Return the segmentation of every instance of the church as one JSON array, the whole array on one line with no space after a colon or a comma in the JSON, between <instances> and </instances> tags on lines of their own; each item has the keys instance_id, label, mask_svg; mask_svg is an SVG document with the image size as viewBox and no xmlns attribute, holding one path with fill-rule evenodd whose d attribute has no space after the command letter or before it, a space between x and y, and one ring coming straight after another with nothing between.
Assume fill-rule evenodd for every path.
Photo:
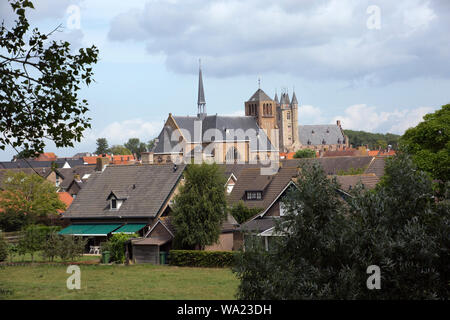
<instances>
[{"instance_id":1,"label":"church","mask_svg":"<svg viewBox=\"0 0 450 320\"><path fill-rule=\"evenodd\" d=\"M311 149L317 151L327 151L344 150L349 147L349 142L342 129L339 121L334 125L298 125L298 101L294 91L291 100L287 92L281 94L280 99L276 93L273 100L260 88L244 103L245 109L245 116L232 116L208 115L206 111L206 103L201 68L199 68L198 89L198 110L196 116L174 116L170 112L152 150L143 154L142 163L151 163L162 164L176 162L190 163L193 159L200 162L204 161L220 163L254 163L268 161L279 161L279 152L294 152L300 149Z\"/></svg>"}]
</instances>

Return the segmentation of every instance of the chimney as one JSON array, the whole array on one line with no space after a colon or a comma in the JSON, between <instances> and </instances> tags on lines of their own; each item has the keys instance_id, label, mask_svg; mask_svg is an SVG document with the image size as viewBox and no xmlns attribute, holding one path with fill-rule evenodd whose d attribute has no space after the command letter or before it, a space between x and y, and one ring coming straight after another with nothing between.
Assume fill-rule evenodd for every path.
<instances>
[{"instance_id":1,"label":"chimney","mask_svg":"<svg viewBox=\"0 0 450 320\"><path fill-rule=\"evenodd\" d=\"M338 127L341 127L341 121L339 120L337 120L336 123Z\"/></svg>"},{"instance_id":2,"label":"chimney","mask_svg":"<svg viewBox=\"0 0 450 320\"><path fill-rule=\"evenodd\" d=\"M79 174L75 174L74 176L74 180L78 182L81 181L80 175Z\"/></svg>"},{"instance_id":3,"label":"chimney","mask_svg":"<svg viewBox=\"0 0 450 320\"><path fill-rule=\"evenodd\" d=\"M141 158L142 164L153 164L153 152L142 152L141 154Z\"/></svg>"},{"instance_id":4,"label":"chimney","mask_svg":"<svg viewBox=\"0 0 450 320\"><path fill-rule=\"evenodd\" d=\"M99 157L98 159L97 157L96 170L97 171L103 171L109 163L109 158L105 157Z\"/></svg>"}]
</instances>

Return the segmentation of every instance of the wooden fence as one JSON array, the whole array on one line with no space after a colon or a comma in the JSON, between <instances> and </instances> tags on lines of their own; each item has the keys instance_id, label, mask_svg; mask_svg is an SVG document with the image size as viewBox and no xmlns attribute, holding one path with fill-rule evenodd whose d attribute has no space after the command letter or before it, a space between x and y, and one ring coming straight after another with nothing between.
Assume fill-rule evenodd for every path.
<instances>
[{"instance_id":1,"label":"wooden fence","mask_svg":"<svg viewBox=\"0 0 450 320\"><path fill-rule=\"evenodd\" d=\"M21 232L2 232L2 234L7 242L13 244L17 244L19 241L22 236L23 238L23 235L21 235Z\"/></svg>"}]
</instances>

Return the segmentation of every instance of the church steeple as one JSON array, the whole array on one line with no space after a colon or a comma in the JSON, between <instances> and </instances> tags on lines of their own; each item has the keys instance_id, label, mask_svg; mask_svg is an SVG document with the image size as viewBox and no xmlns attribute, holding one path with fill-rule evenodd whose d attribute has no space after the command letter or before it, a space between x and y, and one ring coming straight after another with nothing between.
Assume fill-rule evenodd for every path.
<instances>
[{"instance_id":1,"label":"church steeple","mask_svg":"<svg viewBox=\"0 0 450 320\"><path fill-rule=\"evenodd\" d=\"M298 103L295 92L294 90L292 99L291 104L293 106L298 106Z\"/></svg>"},{"instance_id":2,"label":"church steeple","mask_svg":"<svg viewBox=\"0 0 450 320\"><path fill-rule=\"evenodd\" d=\"M197 101L198 107L198 112L197 116L200 117L206 116L206 103L204 91L202 76L201 63L200 59L199 62L199 73L198 92L198 103Z\"/></svg>"}]
</instances>

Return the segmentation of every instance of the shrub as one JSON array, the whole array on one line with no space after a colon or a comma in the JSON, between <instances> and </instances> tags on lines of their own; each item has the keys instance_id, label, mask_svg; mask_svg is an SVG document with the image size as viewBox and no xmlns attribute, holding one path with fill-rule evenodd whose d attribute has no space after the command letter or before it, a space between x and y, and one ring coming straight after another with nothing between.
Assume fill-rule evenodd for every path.
<instances>
[{"instance_id":1,"label":"shrub","mask_svg":"<svg viewBox=\"0 0 450 320\"><path fill-rule=\"evenodd\" d=\"M236 204L232 205L229 209L230 214L234 217L239 224L243 223L250 219L250 218L263 211L263 208L250 208L246 206L242 200L241 200Z\"/></svg>"},{"instance_id":2,"label":"shrub","mask_svg":"<svg viewBox=\"0 0 450 320\"><path fill-rule=\"evenodd\" d=\"M102 252L106 251L110 251L110 258L111 262L124 263L125 259L125 243L131 238L136 237L136 235L135 234L131 235L123 233L117 233L119 234L114 234L109 240L108 242L102 244Z\"/></svg>"},{"instance_id":3,"label":"shrub","mask_svg":"<svg viewBox=\"0 0 450 320\"><path fill-rule=\"evenodd\" d=\"M187 250L171 250L169 253L169 264L176 266L204 267L232 267L235 263L236 256L240 253L239 252L227 251L209 251Z\"/></svg>"},{"instance_id":4,"label":"shrub","mask_svg":"<svg viewBox=\"0 0 450 320\"><path fill-rule=\"evenodd\" d=\"M1 231L0 232L0 262L6 260L6 259L8 256L8 245L5 240Z\"/></svg>"},{"instance_id":5,"label":"shrub","mask_svg":"<svg viewBox=\"0 0 450 320\"><path fill-rule=\"evenodd\" d=\"M294 158L314 158L316 157L316 153L314 150L308 149L301 149L297 151L296 152L293 157Z\"/></svg>"}]
</instances>

